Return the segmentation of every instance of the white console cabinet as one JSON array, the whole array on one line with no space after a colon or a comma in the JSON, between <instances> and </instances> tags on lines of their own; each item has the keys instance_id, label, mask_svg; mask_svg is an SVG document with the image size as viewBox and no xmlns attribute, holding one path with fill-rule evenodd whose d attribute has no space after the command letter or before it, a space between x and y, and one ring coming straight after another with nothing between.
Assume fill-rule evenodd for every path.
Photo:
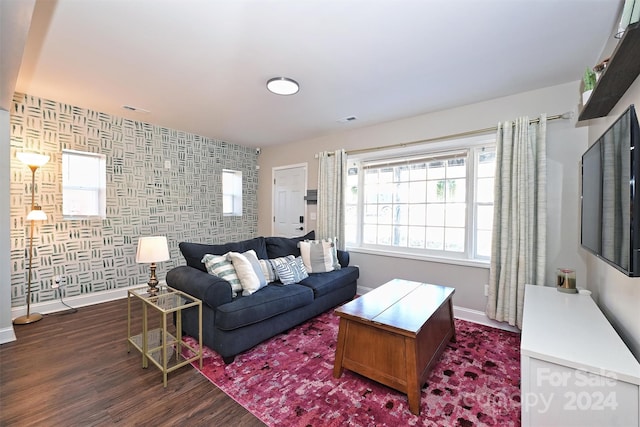
<instances>
[{"instance_id":1,"label":"white console cabinet","mask_svg":"<svg viewBox=\"0 0 640 427\"><path fill-rule=\"evenodd\" d=\"M602 426L638 427L640 423L640 365L589 295L560 293L555 288L526 285L521 342L521 387L522 427L569 427Z\"/></svg>"}]
</instances>

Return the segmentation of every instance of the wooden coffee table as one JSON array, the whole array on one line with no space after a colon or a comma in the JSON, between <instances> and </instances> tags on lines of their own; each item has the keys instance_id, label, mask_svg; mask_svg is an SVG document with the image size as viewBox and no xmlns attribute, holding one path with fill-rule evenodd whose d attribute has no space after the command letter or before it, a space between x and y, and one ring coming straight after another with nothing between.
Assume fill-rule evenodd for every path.
<instances>
[{"instance_id":1,"label":"wooden coffee table","mask_svg":"<svg viewBox=\"0 0 640 427\"><path fill-rule=\"evenodd\" d=\"M421 386L426 382L429 371L444 350L448 342L455 339L452 299L455 288L395 279L336 309L340 321L333 376L338 379L345 368L407 394L410 411L418 416L420 410Z\"/></svg>"}]
</instances>

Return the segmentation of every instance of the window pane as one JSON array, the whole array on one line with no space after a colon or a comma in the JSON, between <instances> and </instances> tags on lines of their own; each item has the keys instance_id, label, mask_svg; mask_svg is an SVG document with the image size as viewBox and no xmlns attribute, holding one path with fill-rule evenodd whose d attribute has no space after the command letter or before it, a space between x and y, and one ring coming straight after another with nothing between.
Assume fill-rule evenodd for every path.
<instances>
[{"instance_id":1,"label":"window pane","mask_svg":"<svg viewBox=\"0 0 640 427\"><path fill-rule=\"evenodd\" d=\"M446 228L445 231L445 250L457 252L464 252L465 234L464 229L452 228Z\"/></svg>"},{"instance_id":2,"label":"window pane","mask_svg":"<svg viewBox=\"0 0 640 427\"><path fill-rule=\"evenodd\" d=\"M482 203L493 203L494 197L494 177L488 178L477 178L477 191L476 198L477 202Z\"/></svg>"},{"instance_id":3,"label":"window pane","mask_svg":"<svg viewBox=\"0 0 640 427\"><path fill-rule=\"evenodd\" d=\"M436 179L441 179L445 177L445 162L443 161L428 162L427 178L431 180Z\"/></svg>"},{"instance_id":4,"label":"window pane","mask_svg":"<svg viewBox=\"0 0 640 427\"><path fill-rule=\"evenodd\" d=\"M368 184L370 185L365 185L365 198L364 202L367 203L377 203L378 201L378 188L376 184Z\"/></svg>"},{"instance_id":5,"label":"window pane","mask_svg":"<svg viewBox=\"0 0 640 427\"><path fill-rule=\"evenodd\" d=\"M447 189L446 198L447 196L447 202L464 202L466 199L466 179L450 179L446 181Z\"/></svg>"},{"instance_id":6,"label":"window pane","mask_svg":"<svg viewBox=\"0 0 640 427\"><path fill-rule=\"evenodd\" d=\"M409 224L409 205L403 204L401 205L394 205L394 209L393 216L394 214L393 223L400 225L405 225Z\"/></svg>"},{"instance_id":7,"label":"window pane","mask_svg":"<svg viewBox=\"0 0 640 427\"><path fill-rule=\"evenodd\" d=\"M478 256L485 257L490 257L491 255L492 232L484 230L481 231L479 230L476 235L476 244L477 248L476 251Z\"/></svg>"},{"instance_id":8,"label":"window pane","mask_svg":"<svg viewBox=\"0 0 640 427\"><path fill-rule=\"evenodd\" d=\"M428 204L426 211L426 221L427 225L434 226L444 226L445 222L445 211L444 204Z\"/></svg>"},{"instance_id":9,"label":"window pane","mask_svg":"<svg viewBox=\"0 0 640 427\"><path fill-rule=\"evenodd\" d=\"M408 227L404 226L395 226L394 229L394 246L405 247L407 246Z\"/></svg>"},{"instance_id":10,"label":"window pane","mask_svg":"<svg viewBox=\"0 0 640 427\"><path fill-rule=\"evenodd\" d=\"M447 227L464 227L466 220L466 204L447 204L446 207L446 214L445 223Z\"/></svg>"},{"instance_id":11,"label":"window pane","mask_svg":"<svg viewBox=\"0 0 640 427\"><path fill-rule=\"evenodd\" d=\"M391 245L392 243L392 233L393 231L391 226L389 225L382 225L378 226L378 235L377 242L378 244L387 245Z\"/></svg>"},{"instance_id":12,"label":"window pane","mask_svg":"<svg viewBox=\"0 0 640 427\"><path fill-rule=\"evenodd\" d=\"M410 173L410 178L413 182L414 181L426 180L426 163L423 163L419 164L415 164L411 166Z\"/></svg>"},{"instance_id":13,"label":"window pane","mask_svg":"<svg viewBox=\"0 0 640 427\"><path fill-rule=\"evenodd\" d=\"M395 189L395 202L400 203L408 203L410 200L410 186L409 182L397 183Z\"/></svg>"},{"instance_id":14,"label":"window pane","mask_svg":"<svg viewBox=\"0 0 640 427\"><path fill-rule=\"evenodd\" d=\"M94 190L72 189L65 189L63 192L63 197L64 215L75 216L100 216L98 195Z\"/></svg>"},{"instance_id":15,"label":"window pane","mask_svg":"<svg viewBox=\"0 0 640 427\"><path fill-rule=\"evenodd\" d=\"M412 248L425 248L425 227L409 227L409 231L408 246Z\"/></svg>"},{"instance_id":16,"label":"window pane","mask_svg":"<svg viewBox=\"0 0 640 427\"><path fill-rule=\"evenodd\" d=\"M426 227L426 248L434 250L444 250L444 228L440 227Z\"/></svg>"},{"instance_id":17,"label":"window pane","mask_svg":"<svg viewBox=\"0 0 640 427\"><path fill-rule=\"evenodd\" d=\"M399 166L395 168L396 176L396 181L403 182L405 182L409 180L409 170L410 170L409 166Z\"/></svg>"},{"instance_id":18,"label":"window pane","mask_svg":"<svg viewBox=\"0 0 640 427\"><path fill-rule=\"evenodd\" d=\"M364 224L376 224L378 221L378 206L376 205L365 205L364 208Z\"/></svg>"},{"instance_id":19,"label":"window pane","mask_svg":"<svg viewBox=\"0 0 640 427\"><path fill-rule=\"evenodd\" d=\"M422 204L415 205L409 205L409 224L415 226L420 226L420 225L424 226L426 223L426 205Z\"/></svg>"},{"instance_id":20,"label":"window pane","mask_svg":"<svg viewBox=\"0 0 640 427\"><path fill-rule=\"evenodd\" d=\"M479 205L477 208L477 229L482 230L492 230L493 214L493 205Z\"/></svg>"},{"instance_id":21,"label":"window pane","mask_svg":"<svg viewBox=\"0 0 640 427\"><path fill-rule=\"evenodd\" d=\"M426 202L427 192L426 194L427 187L427 183L424 181L419 181L417 182L411 182L409 186L410 196L410 201L413 203L422 203Z\"/></svg>"},{"instance_id":22,"label":"window pane","mask_svg":"<svg viewBox=\"0 0 640 427\"><path fill-rule=\"evenodd\" d=\"M374 225L366 225L366 223L363 227L363 243L368 244L376 244L377 242L377 225L373 224Z\"/></svg>"},{"instance_id":23,"label":"window pane","mask_svg":"<svg viewBox=\"0 0 640 427\"><path fill-rule=\"evenodd\" d=\"M393 193L394 185L391 183L386 183L384 184L379 184L378 189L378 203L391 203L393 200Z\"/></svg>"},{"instance_id":24,"label":"window pane","mask_svg":"<svg viewBox=\"0 0 640 427\"><path fill-rule=\"evenodd\" d=\"M381 224L391 224L392 222L392 212L391 205L379 205L378 210L378 223Z\"/></svg>"},{"instance_id":25,"label":"window pane","mask_svg":"<svg viewBox=\"0 0 640 427\"><path fill-rule=\"evenodd\" d=\"M427 201L432 202L445 202L445 187L446 185L444 179L439 181L427 181Z\"/></svg>"},{"instance_id":26,"label":"window pane","mask_svg":"<svg viewBox=\"0 0 640 427\"><path fill-rule=\"evenodd\" d=\"M493 149L492 151L484 152L479 155L479 159L478 163L477 172L478 177L494 177L495 173L495 157L496 153Z\"/></svg>"},{"instance_id":27,"label":"window pane","mask_svg":"<svg viewBox=\"0 0 640 427\"><path fill-rule=\"evenodd\" d=\"M466 176L466 162L464 158L459 158L457 159L451 159L447 161L447 169L446 174L447 178L451 178L464 177Z\"/></svg>"}]
</instances>

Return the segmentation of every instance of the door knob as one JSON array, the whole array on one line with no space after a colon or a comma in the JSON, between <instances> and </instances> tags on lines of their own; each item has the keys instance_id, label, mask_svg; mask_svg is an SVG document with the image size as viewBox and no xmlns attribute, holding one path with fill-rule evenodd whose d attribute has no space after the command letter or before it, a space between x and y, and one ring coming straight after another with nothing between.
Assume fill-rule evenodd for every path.
<instances>
[{"instance_id":1,"label":"door knob","mask_svg":"<svg viewBox=\"0 0 640 427\"><path fill-rule=\"evenodd\" d=\"M301 231L303 230L303 227L300 227L298 228L295 229Z\"/></svg>"}]
</instances>

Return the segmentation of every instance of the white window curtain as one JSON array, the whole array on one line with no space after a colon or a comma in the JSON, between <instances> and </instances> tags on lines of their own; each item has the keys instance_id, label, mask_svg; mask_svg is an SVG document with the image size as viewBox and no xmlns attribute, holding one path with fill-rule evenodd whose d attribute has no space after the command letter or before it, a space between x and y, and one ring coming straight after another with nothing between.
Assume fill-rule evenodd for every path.
<instances>
[{"instance_id":1,"label":"white window curtain","mask_svg":"<svg viewBox=\"0 0 640 427\"><path fill-rule=\"evenodd\" d=\"M489 294L486 314L493 319L506 322L513 326L522 327L525 284L545 285L546 203L546 115L542 115L538 121L530 122L528 117L517 118L514 122L507 121L498 125L496 144L495 200L489 286Z\"/></svg>"},{"instance_id":2,"label":"white window curtain","mask_svg":"<svg viewBox=\"0 0 640 427\"><path fill-rule=\"evenodd\" d=\"M323 152L319 153L318 199L317 204L318 215L317 224L317 238L337 238L337 245L338 249L344 249L344 211L343 200L344 176L346 169L346 154L344 149L333 152Z\"/></svg>"}]
</instances>

